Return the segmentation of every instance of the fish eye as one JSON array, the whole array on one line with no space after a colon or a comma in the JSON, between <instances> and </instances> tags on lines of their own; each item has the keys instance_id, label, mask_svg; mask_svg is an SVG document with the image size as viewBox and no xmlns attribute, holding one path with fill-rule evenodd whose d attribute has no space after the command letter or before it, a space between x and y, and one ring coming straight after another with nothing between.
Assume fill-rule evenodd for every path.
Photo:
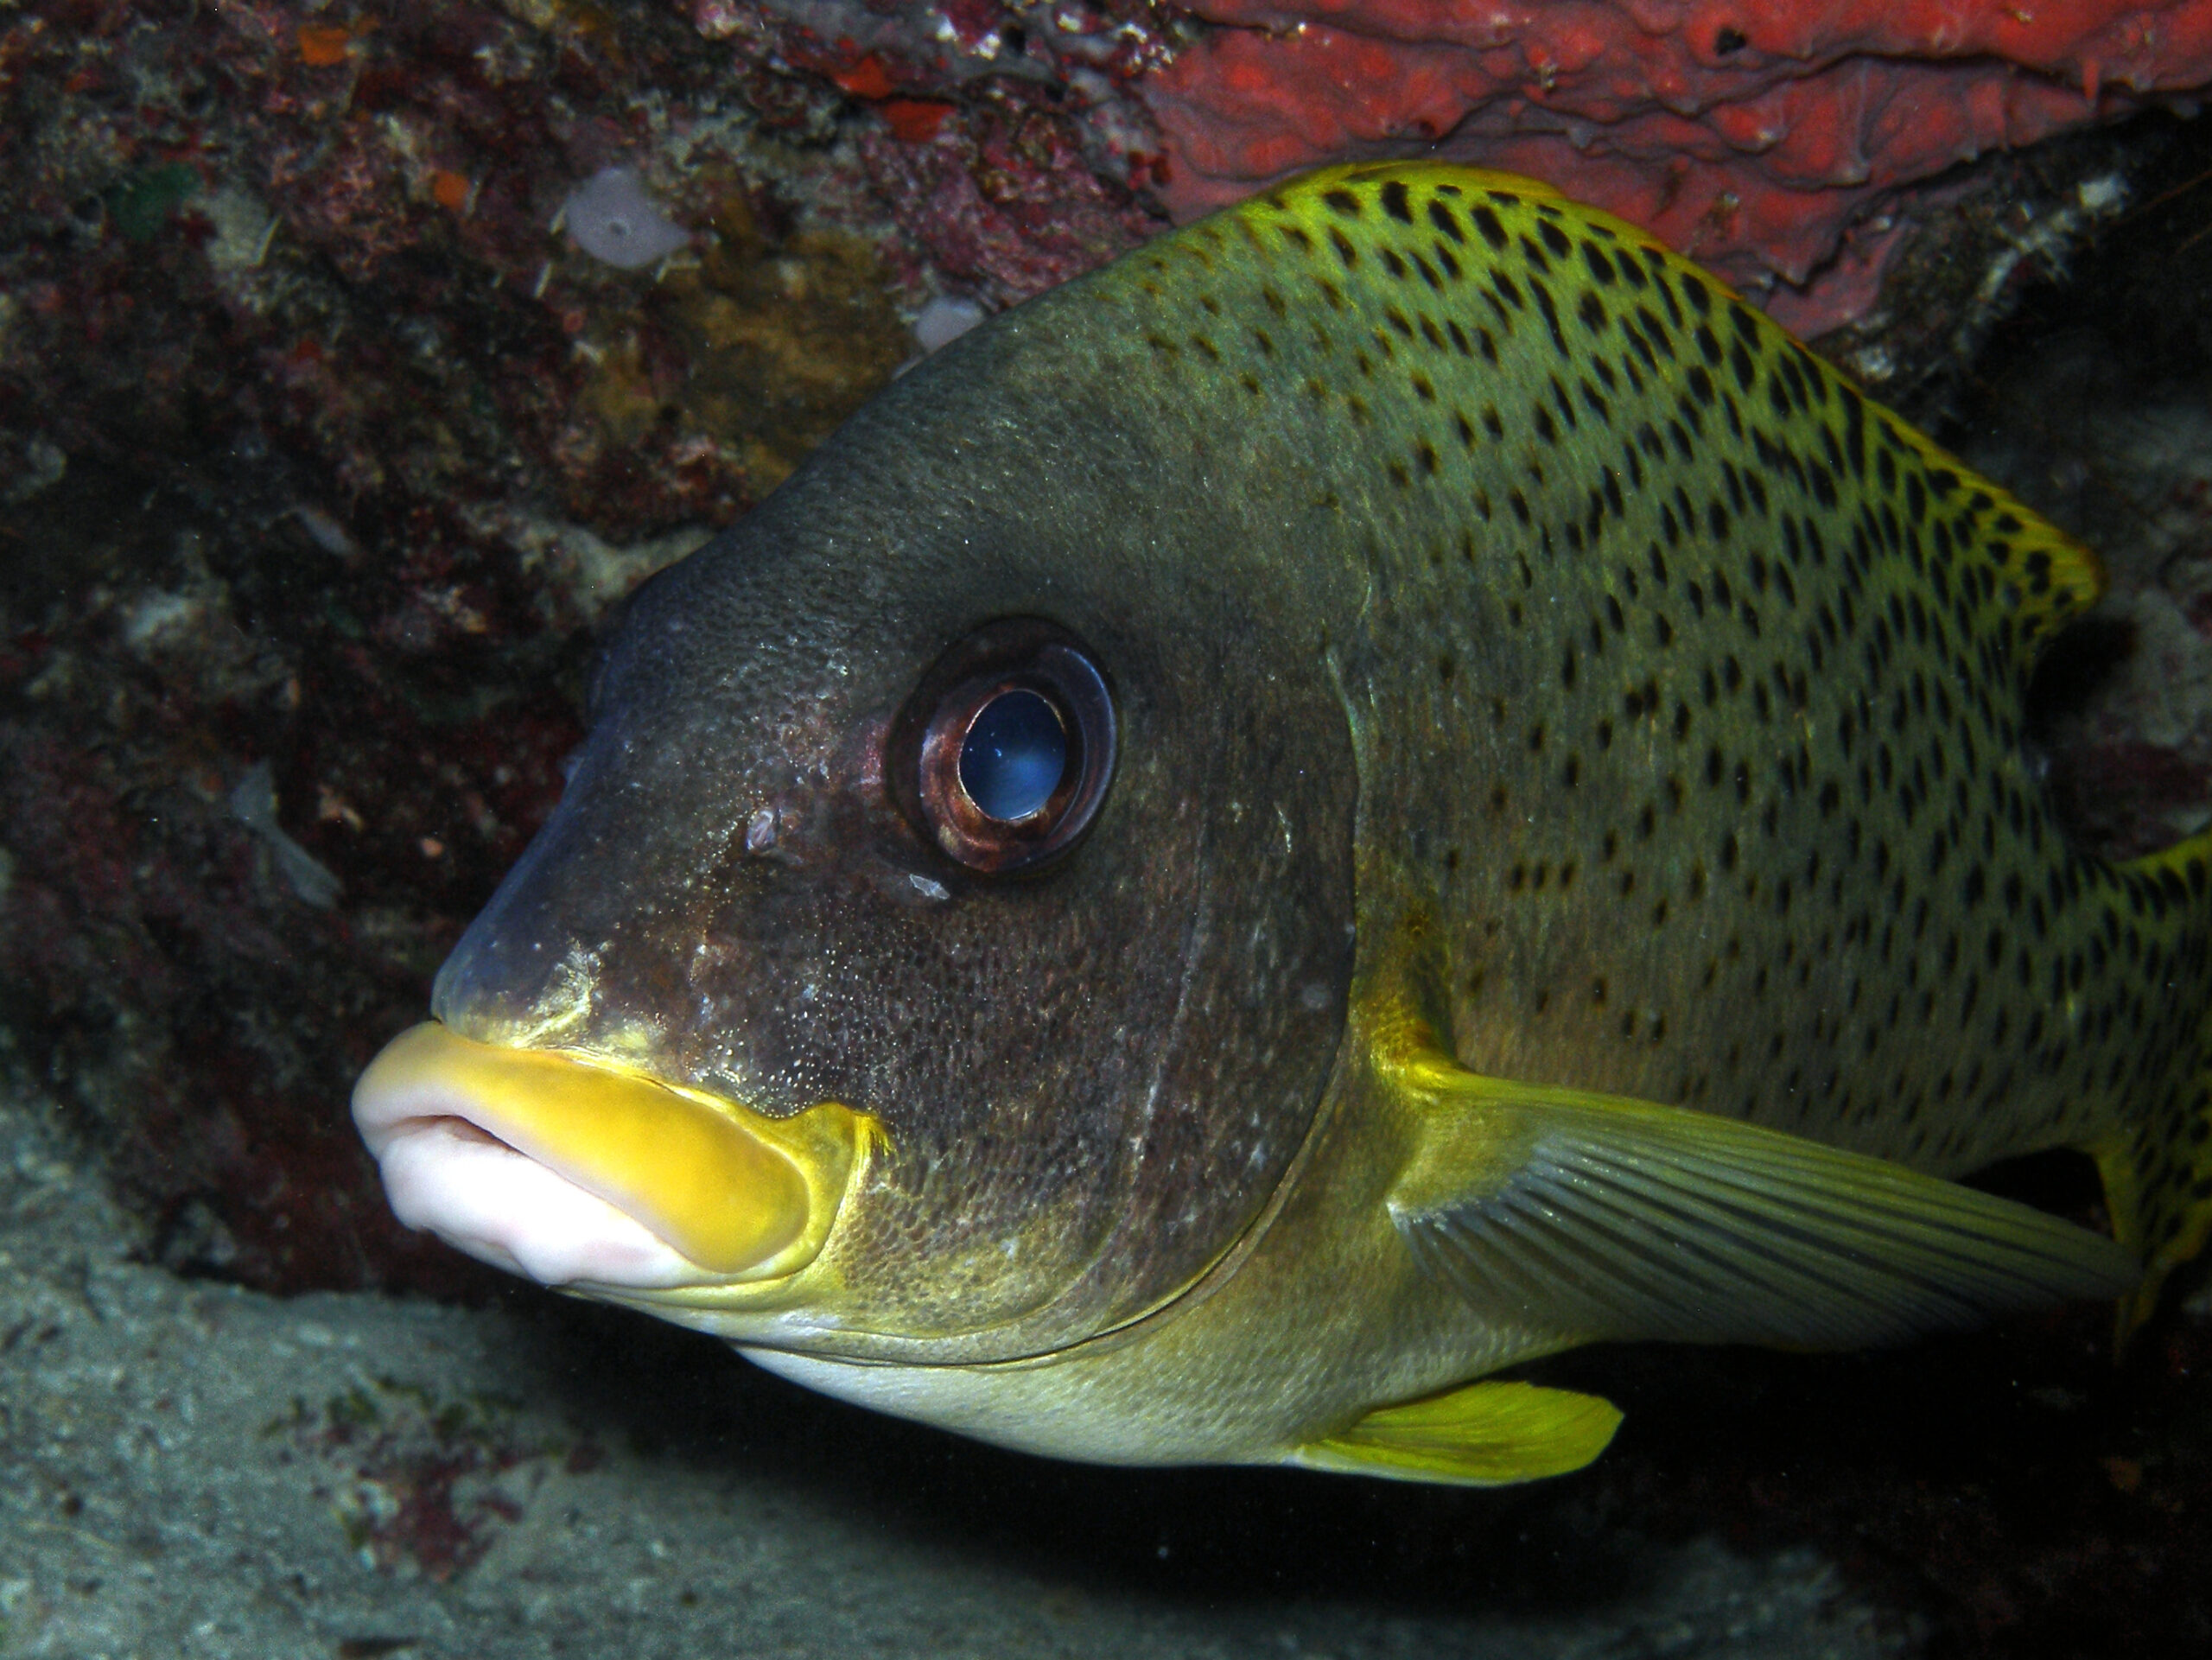
<instances>
[{"instance_id":1,"label":"fish eye","mask_svg":"<svg viewBox=\"0 0 2212 1660\"><path fill-rule=\"evenodd\" d=\"M995 875L1037 869L1070 849L1091 823L1104 797L1114 762L1116 725L1112 699L1103 675L1088 651L1048 623L1017 620L987 625L955 647L923 681L903 725L913 735L892 765L913 780L912 812L923 830L947 855L970 869Z\"/></svg>"},{"instance_id":2,"label":"fish eye","mask_svg":"<svg viewBox=\"0 0 2212 1660\"><path fill-rule=\"evenodd\" d=\"M1060 715L1046 696L1016 685L997 693L977 712L961 744L957 772L963 792L986 817L1002 824L1015 824L1033 817L1047 805L1065 776L1070 745Z\"/></svg>"}]
</instances>

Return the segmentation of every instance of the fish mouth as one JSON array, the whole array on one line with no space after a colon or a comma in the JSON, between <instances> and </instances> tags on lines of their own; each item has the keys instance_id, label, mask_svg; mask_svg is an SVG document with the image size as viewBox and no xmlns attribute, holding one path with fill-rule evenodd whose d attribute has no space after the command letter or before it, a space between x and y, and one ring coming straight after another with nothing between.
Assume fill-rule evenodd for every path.
<instances>
[{"instance_id":1,"label":"fish mouth","mask_svg":"<svg viewBox=\"0 0 2212 1660\"><path fill-rule=\"evenodd\" d=\"M401 1034L373 1059L353 1092L353 1119L379 1168L394 1214L408 1227L430 1231L467 1255L544 1284L647 1292L782 1280L812 1262L830 1235L874 1122L833 1102L774 1120L706 1092L679 1087L598 1056L480 1043L433 1021Z\"/></svg>"}]
</instances>

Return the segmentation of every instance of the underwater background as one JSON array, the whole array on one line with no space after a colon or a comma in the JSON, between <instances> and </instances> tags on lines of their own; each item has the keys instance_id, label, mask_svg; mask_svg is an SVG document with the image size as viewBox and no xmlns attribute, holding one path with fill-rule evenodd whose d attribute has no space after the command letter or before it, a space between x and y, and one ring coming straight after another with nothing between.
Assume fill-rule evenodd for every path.
<instances>
[{"instance_id":1,"label":"underwater background","mask_svg":"<svg viewBox=\"0 0 2212 1660\"><path fill-rule=\"evenodd\" d=\"M1608 1347L1548 1361L1530 1375L1609 1396L1629 1415L1616 1447L1588 1472L1522 1489L1467 1493L1274 1472L1114 1472L1029 1460L836 1405L772 1380L707 1341L517 1286L393 1224L344 1108L354 1074L425 1006L429 975L558 797L598 639L637 582L742 514L899 367L971 324L1289 166L1453 140L1455 154L1545 172L1711 259L1864 385L2100 550L2113 593L2045 668L2036 741L2072 833L2108 855L2158 848L2212 819L2212 137L2187 98L2212 82L2212 8L2084 6L2064 35L1990 20L1934 50L1905 6L1793 35L1785 7L1682 4L1640 33L1597 5L1582 36L1534 8L1471 43L1444 6L1268 8L843 0L242 5L28 2L0 10L0 1650L1 1655L2096 1655L2212 1644L2212 1299L2200 1268L2115 1367L2107 1310L2085 1307L1880 1356ZM2097 1221L2088 1167L2055 1158L1993 1173L2004 1190Z\"/></svg>"}]
</instances>

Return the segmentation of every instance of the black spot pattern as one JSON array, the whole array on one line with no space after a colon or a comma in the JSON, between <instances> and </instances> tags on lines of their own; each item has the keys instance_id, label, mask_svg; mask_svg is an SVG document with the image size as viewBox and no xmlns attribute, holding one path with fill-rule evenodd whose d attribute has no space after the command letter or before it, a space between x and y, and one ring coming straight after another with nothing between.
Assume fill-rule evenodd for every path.
<instances>
[{"instance_id":1,"label":"black spot pattern","mask_svg":"<svg viewBox=\"0 0 2212 1660\"><path fill-rule=\"evenodd\" d=\"M1154 288L1127 298L1160 372L1245 421L1273 423L1286 468L1325 475L1344 506L1335 542L1297 557L1366 560L1379 598L1343 664L1400 740L1363 785L1363 818L1394 860L1441 849L1419 877L1448 932L1452 1041L1474 1070L1700 1107L1955 1173L2033 1147L2093 1145L2144 1244L2177 1258L2200 1244L2212 1193L2212 1092L2202 1080L2212 936L2206 855L2193 844L2134 867L2106 866L2067 847L2020 759L2024 680L2042 645L2096 596L2094 562L1863 397L1758 314L1633 228L1503 176L1415 162L1332 169L1160 243ZM1179 318L1201 289L1246 327ZM1257 378L1263 398L1214 391L1232 372Z\"/></svg>"}]
</instances>

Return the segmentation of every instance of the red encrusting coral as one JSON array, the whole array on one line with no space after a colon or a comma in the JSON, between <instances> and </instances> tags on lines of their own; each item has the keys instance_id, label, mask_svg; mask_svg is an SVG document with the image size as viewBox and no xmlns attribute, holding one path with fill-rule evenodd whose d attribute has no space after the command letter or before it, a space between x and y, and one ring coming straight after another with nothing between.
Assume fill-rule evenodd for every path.
<instances>
[{"instance_id":1,"label":"red encrusting coral","mask_svg":"<svg viewBox=\"0 0 2212 1660\"><path fill-rule=\"evenodd\" d=\"M1195 0L1191 10L1218 27L1145 80L1141 92L1161 128L1170 163L1163 193L1179 219L1240 197L1274 178L1325 162L1433 151L1536 177L1643 225L1757 296L1786 324L1809 334L1844 322L1872 301L1885 227L1866 221L1885 198L1985 151L2119 116L2212 86L2212 0L2082 0L2052 6L1950 0L1511 0L1480 6L1428 0Z\"/></svg>"},{"instance_id":2,"label":"red encrusting coral","mask_svg":"<svg viewBox=\"0 0 2212 1660\"><path fill-rule=\"evenodd\" d=\"M694 0L694 17L702 35L733 41L744 93L769 125L802 130L823 111L792 97L791 72L820 79L881 123L849 151L866 188L867 214L894 227L881 252L896 285L912 294L947 286L1000 308L1092 270L1165 226L1160 207L1141 194L1155 180L1156 139L1132 91L1170 54L1147 0L1073 0L1055 9L1049 29L1016 0L950 0L941 7L902 4L848 8L806 0L767 0L743 9L725 0ZM823 197L839 199L847 187L831 182Z\"/></svg>"}]
</instances>

